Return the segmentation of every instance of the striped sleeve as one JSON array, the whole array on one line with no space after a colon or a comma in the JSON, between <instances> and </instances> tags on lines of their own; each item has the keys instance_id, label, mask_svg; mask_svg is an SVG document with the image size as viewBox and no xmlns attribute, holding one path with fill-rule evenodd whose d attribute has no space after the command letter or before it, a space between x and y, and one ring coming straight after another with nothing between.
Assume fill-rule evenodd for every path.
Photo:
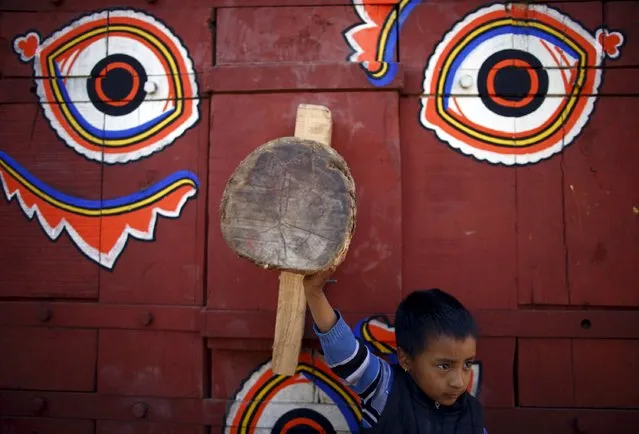
<instances>
[{"instance_id":1,"label":"striped sleeve","mask_svg":"<svg viewBox=\"0 0 639 434\"><path fill-rule=\"evenodd\" d=\"M325 333L321 333L314 324L314 330L319 338L324 354L324 358L334 373L344 380L359 396L361 400L364 427L375 427L386 404L392 383L392 369L386 361L371 353L365 345L356 339L352 331L342 318L339 312L335 311L338 319L335 325Z\"/></svg>"}]
</instances>

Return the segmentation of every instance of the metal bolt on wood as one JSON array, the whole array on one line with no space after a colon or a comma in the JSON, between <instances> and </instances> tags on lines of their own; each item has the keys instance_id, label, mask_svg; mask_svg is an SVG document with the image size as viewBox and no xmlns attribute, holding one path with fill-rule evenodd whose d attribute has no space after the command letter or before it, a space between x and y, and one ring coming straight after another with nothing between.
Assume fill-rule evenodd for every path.
<instances>
[{"instance_id":1,"label":"metal bolt on wood","mask_svg":"<svg viewBox=\"0 0 639 434\"><path fill-rule=\"evenodd\" d=\"M45 409L46 405L46 400L41 397L37 397L32 400L32 410L34 414L36 414L40 413Z\"/></svg>"},{"instance_id":2,"label":"metal bolt on wood","mask_svg":"<svg viewBox=\"0 0 639 434\"><path fill-rule=\"evenodd\" d=\"M149 407L147 406L149 405L144 402L139 402L133 405L132 412L134 416L135 417L139 419L143 418L147 415Z\"/></svg>"},{"instance_id":3,"label":"metal bolt on wood","mask_svg":"<svg viewBox=\"0 0 639 434\"><path fill-rule=\"evenodd\" d=\"M53 313L52 309L48 308L43 308L39 310L38 315L38 320L41 322L46 322L50 321L53 315Z\"/></svg>"},{"instance_id":4,"label":"metal bolt on wood","mask_svg":"<svg viewBox=\"0 0 639 434\"><path fill-rule=\"evenodd\" d=\"M149 311L145 311L140 314L139 321L140 325L144 326L148 326L153 322L154 318L153 314Z\"/></svg>"}]
</instances>

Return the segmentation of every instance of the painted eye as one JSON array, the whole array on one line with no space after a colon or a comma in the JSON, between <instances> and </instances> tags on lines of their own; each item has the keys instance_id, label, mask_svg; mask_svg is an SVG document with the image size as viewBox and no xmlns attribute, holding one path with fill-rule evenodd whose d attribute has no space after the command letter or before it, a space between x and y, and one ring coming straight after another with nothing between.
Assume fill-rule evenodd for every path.
<instances>
[{"instance_id":1,"label":"painted eye","mask_svg":"<svg viewBox=\"0 0 639 434\"><path fill-rule=\"evenodd\" d=\"M559 152L572 141L584 126L593 109L602 74L600 66L605 56L616 59L624 39L621 33L600 29L593 35L568 17L544 5L510 6L499 4L481 9L469 15L455 26L436 48L425 69L424 90L420 119L425 127L435 131L439 138L458 150L482 160L510 165L533 163Z\"/></svg>"},{"instance_id":2,"label":"painted eye","mask_svg":"<svg viewBox=\"0 0 639 434\"><path fill-rule=\"evenodd\" d=\"M83 17L50 36L40 44L40 36L34 32L14 39L14 48L24 62L34 61L34 76L51 78L37 81L37 92L48 120L59 136L73 149L91 159L113 163L135 160L164 148L196 123L198 116L197 86L191 60L179 40L159 21L145 14L129 10L113 10Z\"/></svg>"},{"instance_id":3,"label":"painted eye","mask_svg":"<svg viewBox=\"0 0 639 434\"><path fill-rule=\"evenodd\" d=\"M258 368L244 383L234 397L234 402L227 413L225 434L249 434L265 432L283 433L292 432L318 433L358 432L361 418L358 398L352 391L342 384L341 380L334 374L319 355L302 352L296 374L290 377L274 375L270 361Z\"/></svg>"}]
</instances>

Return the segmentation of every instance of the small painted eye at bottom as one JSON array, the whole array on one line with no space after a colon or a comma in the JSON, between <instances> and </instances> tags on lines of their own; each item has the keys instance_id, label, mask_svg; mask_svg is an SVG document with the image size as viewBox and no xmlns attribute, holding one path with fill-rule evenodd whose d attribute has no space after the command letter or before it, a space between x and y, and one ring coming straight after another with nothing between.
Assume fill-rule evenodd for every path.
<instances>
[{"instance_id":1,"label":"small painted eye at bottom","mask_svg":"<svg viewBox=\"0 0 639 434\"><path fill-rule=\"evenodd\" d=\"M336 433L335 429L330 421L323 415L319 412L311 409L303 408L290 410L280 417L275 423L271 432L285 434L308 434L313 433L332 434Z\"/></svg>"},{"instance_id":2,"label":"small painted eye at bottom","mask_svg":"<svg viewBox=\"0 0 639 434\"><path fill-rule=\"evenodd\" d=\"M302 352L296 374L290 377L274 375L270 361L258 368L245 382L233 398L234 402L227 413L225 434L255 434L265 432L278 433L310 433L325 434L341 432L358 432L362 415L357 396L351 390L344 386L339 378L328 367L320 355Z\"/></svg>"}]
</instances>

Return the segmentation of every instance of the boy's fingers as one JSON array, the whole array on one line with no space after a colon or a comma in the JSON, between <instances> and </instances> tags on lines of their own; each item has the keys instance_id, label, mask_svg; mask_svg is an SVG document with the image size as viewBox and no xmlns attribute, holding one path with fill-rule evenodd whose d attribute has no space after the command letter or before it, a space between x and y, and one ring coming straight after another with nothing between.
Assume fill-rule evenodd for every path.
<instances>
[{"instance_id":1,"label":"boy's fingers","mask_svg":"<svg viewBox=\"0 0 639 434\"><path fill-rule=\"evenodd\" d=\"M327 269L320 272L318 277L322 279L322 281L324 281L328 279L335 271L335 267L331 267Z\"/></svg>"},{"instance_id":2,"label":"boy's fingers","mask_svg":"<svg viewBox=\"0 0 639 434\"><path fill-rule=\"evenodd\" d=\"M320 284L323 284L334 272L336 268L337 267L330 267L329 269L323 270L318 272L311 275L306 276L305 280L309 282Z\"/></svg>"}]
</instances>

